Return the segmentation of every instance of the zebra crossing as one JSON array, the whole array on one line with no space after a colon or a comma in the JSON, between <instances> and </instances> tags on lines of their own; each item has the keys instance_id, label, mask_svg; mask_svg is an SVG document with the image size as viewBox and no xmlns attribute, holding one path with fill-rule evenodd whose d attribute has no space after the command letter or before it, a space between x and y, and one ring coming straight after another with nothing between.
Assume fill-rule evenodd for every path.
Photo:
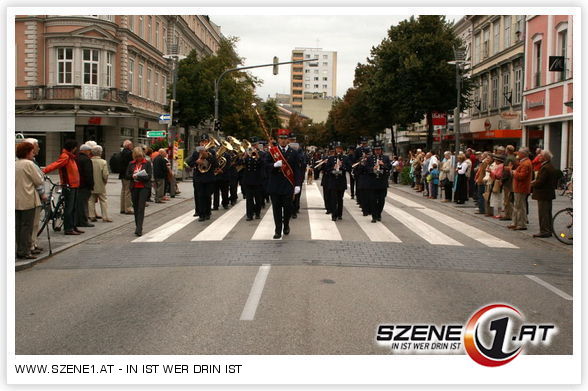
<instances>
[{"instance_id":1,"label":"zebra crossing","mask_svg":"<svg viewBox=\"0 0 588 391\"><path fill-rule=\"evenodd\" d=\"M372 223L370 218L363 215L360 209L346 191L345 196L343 220L335 222L331 220L331 215L325 214L323 198L317 183L304 187L298 219L290 221L292 234L283 237L278 240L368 241L372 242L419 243L437 246L506 248L517 249L516 245L430 207L424 203L415 201L402 195L389 193L385 202L382 222ZM141 237L134 239L135 243L188 241L193 242L235 240L267 241L272 239L274 232L274 223L271 205L262 210L261 219L245 221L246 200L240 200L232 208L217 215L213 215L213 219L204 223L198 222L191 211L183 214L148 231Z\"/></svg>"}]
</instances>

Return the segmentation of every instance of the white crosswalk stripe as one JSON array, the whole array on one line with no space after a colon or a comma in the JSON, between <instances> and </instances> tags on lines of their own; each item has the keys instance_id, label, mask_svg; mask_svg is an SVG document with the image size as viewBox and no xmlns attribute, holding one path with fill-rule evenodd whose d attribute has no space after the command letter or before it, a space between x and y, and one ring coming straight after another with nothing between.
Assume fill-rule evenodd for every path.
<instances>
[{"instance_id":1,"label":"white crosswalk stripe","mask_svg":"<svg viewBox=\"0 0 588 391\"><path fill-rule=\"evenodd\" d=\"M165 240L174 234L182 229L187 225L194 221L193 211L190 211L168 222L144 235L132 241L135 242L161 242Z\"/></svg>"},{"instance_id":2,"label":"white crosswalk stripe","mask_svg":"<svg viewBox=\"0 0 588 391\"><path fill-rule=\"evenodd\" d=\"M347 211L371 241L380 242L401 242L401 240L395 235L384 225L381 222L373 223L365 216L363 214L359 208L354 205L349 194L345 191L345 199L344 206Z\"/></svg>"},{"instance_id":3,"label":"white crosswalk stripe","mask_svg":"<svg viewBox=\"0 0 588 391\"><path fill-rule=\"evenodd\" d=\"M275 229L275 225L273 217L273 210L270 204L267 211L261 220L251 239L252 240L273 240L274 231ZM281 236L280 240L283 238Z\"/></svg>"},{"instance_id":4,"label":"white crosswalk stripe","mask_svg":"<svg viewBox=\"0 0 588 391\"><path fill-rule=\"evenodd\" d=\"M205 229L192 239L192 241L218 241L223 240L226 236L237 224L245 215L246 207L246 201L240 201L228 211L214 221Z\"/></svg>"},{"instance_id":5,"label":"white crosswalk stripe","mask_svg":"<svg viewBox=\"0 0 588 391\"><path fill-rule=\"evenodd\" d=\"M331 220L331 215L325 214L323 198L316 183L312 185L306 186L305 192L307 203L310 228L312 240L342 240L342 238L335 222Z\"/></svg>"},{"instance_id":6,"label":"white crosswalk stripe","mask_svg":"<svg viewBox=\"0 0 588 391\"><path fill-rule=\"evenodd\" d=\"M392 199L406 206L410 207L423 209L423 213L441 223L489 247L506 248L518 248L518 247L472 226L433 209L429 208L422 204L411 200L395 193Z\"/></svg>"},{"instance_id":7,"label":"white crosswalk stripe","mask_svg":"<svg viewBox=\"0 0 588 391\"><path fill-rule=\"evenodd\" d=\"M463 244L455 240L434 228L428 224L397 207L388 202L385 202L384 211L400 222L412 231L431 244L440 245L463 246Z\"/></svg>"}]
</instances>

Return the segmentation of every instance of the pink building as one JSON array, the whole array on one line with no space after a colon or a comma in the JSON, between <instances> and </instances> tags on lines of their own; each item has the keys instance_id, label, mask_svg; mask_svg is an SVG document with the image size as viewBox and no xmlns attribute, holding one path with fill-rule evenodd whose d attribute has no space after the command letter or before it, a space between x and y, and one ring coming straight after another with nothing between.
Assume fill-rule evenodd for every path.
<instances>
[{"instance_id":1,"label":"pink building","mask_svg":"<svg viewBox=\"0 0 588 391\"><path fill-rule=\"evenodd\" d=\"M553 163L556 168L562 169L572 166L573 118L573 17L569 15L536 15L527 17L526 24L525 63L525 78L523 98L523 145L527 145L533 149L539 147L550 150L554 156ZM550 56L563 56L563 71L549 71Z\"/></svg>"}]
</instances>

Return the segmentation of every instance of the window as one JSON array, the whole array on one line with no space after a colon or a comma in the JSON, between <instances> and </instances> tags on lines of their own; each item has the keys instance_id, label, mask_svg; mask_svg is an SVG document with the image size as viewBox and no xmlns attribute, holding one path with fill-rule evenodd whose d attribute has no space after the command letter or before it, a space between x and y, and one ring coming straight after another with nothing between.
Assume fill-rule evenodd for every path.
<instances>
[{"instance_id":1,"label":"window","mask_svg":"<svg viewBox=\"0 0 588 391\"><path fill-rule=\"evenodd\" d=\"M151 41L152 37L152 21L153 17L152 16L148 16L147 19L147 34L146 39L149 43Z\"/></svg>"},{"instance_id":2,"label":"window","mask_svg":"<svg viewBox=\"0 0 588 391\"><path fill-rule=\"evenodd\" d=\"M302 80L302 78L298 78L297 76L294 76L294 80ZM308 75L306 78L305 76L305 81L310 81L310 77Z\"/></svg>"},{"instance_id":3,"label":"window","mask_svg":"<svg viewBox=\"0 0 588 391\"><path fill-rule=\"evenodd\" d=\"M113 85L113 79L112 81L113 76L112 69L113 71L112 61L113 53L109 51L107 52L106 53L106 86L108 87L112 87Z\"/></svg>"},{"instance_id":4,"label":"window","mask_svg":"<svg viewBox=\"0 0 588 391\"><path fill-rule=\"evenodd\" d=\"M499 52L500 51L499 46L500 48L500 22L498 21L493 24L493 32L494 36L493 41L493 54L495 54Z\"/></svg>"},{"instance_id":5,"label":"window","mask_svg":"<svg viewBox=\"0 0 588 391\"><path fill-rule=\"evenodd\" d=\"M503 70L502 77L502 96L503 106L508 106L509 104L508 98L512 99L510 87L510 72L507 68L506 70Z\"/></svg>"},{"instance_id":6,"label":"window","mask_svg":"<svg viewBox=\"0 0 588 391\"><path fill-rule=\"evenodd\" d=\"M323 55L323 59L326 59L324 60L328 59L328 55Z\"/></svg>"},{"instance_id":7,"label":"window","mask_svg":"<svg viewBox=\"0 0 588 391\"><path fill-rule=\"evenodd\" d=\"M482 81L482 86L481 107L481 111L487 111L488 109L488 78L484 77Z\"/></svg>"},{"instance_id":8,"label":"window","mask_svg":"<svg viewBox=\"0 0 588 391\"><path fill-rule=\"evenodd\" d=\"M159 82L160 76L158 72L155 73L154 93L154 100L159 102L160 100L160 95Z\"/></svg>"},{"instance_id":9,"label":"window","mask_svg":"<svg viewBox=\"0 0 588 391\"><path fill-rule=\"evenodd\" d=\"M139 36L143 38L144 32L143 16L139 16L138 32Z\"/></svg>"},{"instance_id":10,"label":"window","mask_svg":"<svg viewBox=\"0 0 588 391\"><path fill-rule=\"evenodd\" d=\"M314 88L317 88L318 90L319 86L318 84L314 84Z\"/></svg>"},{"instance_id":11,"label":"window","mask_svg":"<svg viewBox=\"0 0 588 391\"><path fill-rule=\"evenodd\" d=\"M515 34L518 33L518 40L522 40L522 34L524 27L524 15L518 15L516 16L515 29Z\"/></svg>"},{"instance_id":12,"label":"window","mask_svg":"<svg viewBox=\"0 0 588 391\"><path fill-rule=\"evenodd\" d=\"M314 74L318 74L320 72L318 70L314 70Z\"/></svg>"},{"instance_id":13,"label":"window","mask_svg":"<svg viewBox=\"0 0 588 391\"><path fill-rule=\"evenodd\" d=\"M511 43L511 24L512 24L511 20L511 16L504 16L504 49L510 47Z\"/></svg>"},{"instance_id":14,"label":"window","mask_svg":"<svg viewBox=\"0 0 588 391\"><path fill-rule=\"evenodd\" d=\"M495 75L492 77L491 90L492 97L491 102L491 108L493 109L497 109L498 107L498 75Z\"/></svg>"},{"instance_id":15,"label":"window","mask_svg":"<svg viewBox=\"0 0 588 391\"><path fill-rule=\"evenodd\" d=\"M328 79L328 77L323 77L323 81L327 81Z\"/></svg>"},{"instance_id":16,"label":"window","mask_svg":"<svg viewBox=\"0 0 588 391\"><path fill-rule=\"evenodd\" d=\"M479 34L477 34L474 39L474 62L475 64L479 63L481 58L480 54L481 46L480 48L481 39L481 35Z\"/></svg>"},{"instance_id":17,"label":"window","mask_svg":"<svg viewBox=\"0 0 588 391\"><path fill-rule=\"evenodd\" d=\"M167 99L166 93L167 83L167 78L164 74L162 77L162 83L161 87L162 91L162 104L164 104L165 106Z\"/></svg>"},{"instance_id":18,"label":"window","mask_svg":"<svg viewBox=\"0 0 588 391\"><path fill-rule=\"evenodd\" d=\"M490 42L489 43L490 37L490 29L488 28L484 30L483 31L483 45L482 58L486 58L490 56L489 55L490 51L489 52L490 46L489 48Z\"/></svg>"},{"instance_id":19,"label":"window","mask_svg":"<svg viewBox=\"0 0 588 391\"><path fill-rule=\"evenodd\" d=\"M155 26L155 42L154 42L156 47L159 48L160 48L159 33L160 27L160 23L158 22L156 22Z\"/></svg>"},{"instance_id":20,"label":"window","mask_svg":"<svg viewBox=\"0 0 588 391\"><path fill-rule=\"evenodd\" d=\"M131 31L134 32L135 28L135 16L133 15L129 15L128 17L127 15L128 21L128 26Z\"/></svg>"},{"instance_id":21,"label":"window","mask_svg":"<svg viewBox=\"0 0 588 391\"><path fill-rule=\"evenodd\" d=\"M310 54L306 54L305 57L306 59L310 59L311 58Z\"/></svg>"},{"instance_id":22,"label":"window","mask_svg":"<svg viewBox=\"0 0 588 391\"><path fill-rule=\"evenodd\" d=\"M73 53L73 48L57 48L57 57L58 71L57 69L58 77L57 84L72 84Z\"/></svg>"},{"instance_id":23,"label":"window","mask_svg":"<svg viewBox=\"0 0 588 391\"><path fill-rule=\"evenodd\" d=\"M141 96L143 95L143 64L139 64L138 71L138 95Z\"/></svg>"},{"instance_id":24,"label":"window","mask_svg":"<svg viewBox=\"0 0 588 391\"><path fill-rule=\"evenodd\" d=\"M152 71L149 67L147 70L147 98L151 99L152 97L152 86L151 81Z\"/></svg>"},{"instance_id":25,"label":"window","mask_svg":"<svg viewBox=\"0 0 588 391\"><path fill-rule=\"evenodd\" d=\"M323 62L322 65L324 66L328 66L328 62Z\"/></svg>"},{"instance_id":26,"label":"window","mask_svg":"<svg viewBox=\"0 0 588 391\"><path fill-rule=\"evenodd\" d=\"M134 60L129 60L129 65L128 84L128 91L132 93L134 92L134 64L135 64Z\"/></svg>"},{"instance_id":27,"label":"window","mask_svg":"<svg viewBox=\"0 0 588 391\"><path fill-rule=\"evenodd\" d=\"M98 75L99 55L99 51L96 49L83 49L83 83L90 85L98 85Z\"/></svg>"},{"instance_id":28,"label":"window","mask_svg":"<svg viewBox=\"0 0 588 391\"><path fill-rule=\"evenodd\" d=\"M314 81L318 81L319 79L319 77L314 77Z\"/></svg>"},{"instance_id":29,"label":"window","mask_svg":"<svg viewBox=\"0 0 588 391\"><path fill-rule=\"evenodd\" d=\"M163 53L167 53L167 43L166 39L167 35L167 30L164 26L162 36L162 49Z\"/></svg>"},{"instance_id":30,"label":"window","mask_svg":"<svg viewBox=\"0 0 588 391\"><path fill-rule=\"evenodd\" d=\"M513 104L519 104L521 103L522 95L522 68L516 68L514 71L514 89L513 94L514 96L513 100Z\"/></svg>"},{"instance_id":31,"label":"window","mask_svg":"<svg viewBox=\"0 0 588 391\"><path fill-rule=\"evenodd\" d=\"M558 33L558 54L563 57L564 61L563 62L563 69L559 76L559 81L566 80L567 76L566 74L567 68L566 70L567 60L567 30L563 30Z\"/></svg>"},{"instance_id":32,"label":"window","mask_svg":"<svg viewBox=\"0 0 588 391\"><path fill-rule=\"evenodd\" d=\"M323 84L323 89L327 89L328 87L328 85L327 84Z\"/></svg>"},{"instance_id":33,"label":"window","mask_svg":"<svg viewBox=\"0 0 588 391\"><path fill-rule=\"evenodd\" d=\"M534 61L533 67L534 71L534 87L542 86L541 85L541 42L540 40L534 43L534 57L533 55Z\"/></svg>"},{"instance_id":34,"label":"window","mask_svg":"<svg viewBox=\"0 0 588 391\"><path fill-rule=\"evenodd\" d=\"M310 88L310 84L305 84L305 88L307 89Z\"/></svg>"}]
</instances>

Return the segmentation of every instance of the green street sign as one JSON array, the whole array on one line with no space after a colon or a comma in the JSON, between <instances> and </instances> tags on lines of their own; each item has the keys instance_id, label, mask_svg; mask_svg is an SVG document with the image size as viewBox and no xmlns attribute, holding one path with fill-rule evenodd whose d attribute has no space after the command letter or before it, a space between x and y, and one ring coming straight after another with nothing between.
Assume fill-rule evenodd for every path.
<instances>
[{"instance_id":1,"label":"green street sign","mask_svg":"<svg viewBox=\"0 0 588 391\"><path fill-rule=\"evenodd\" d=\"M146 136L149 138L153 138L166 137L166 131L162 130L163 131L148 131L146 132Z\"/></svg>"}]
</instances>

